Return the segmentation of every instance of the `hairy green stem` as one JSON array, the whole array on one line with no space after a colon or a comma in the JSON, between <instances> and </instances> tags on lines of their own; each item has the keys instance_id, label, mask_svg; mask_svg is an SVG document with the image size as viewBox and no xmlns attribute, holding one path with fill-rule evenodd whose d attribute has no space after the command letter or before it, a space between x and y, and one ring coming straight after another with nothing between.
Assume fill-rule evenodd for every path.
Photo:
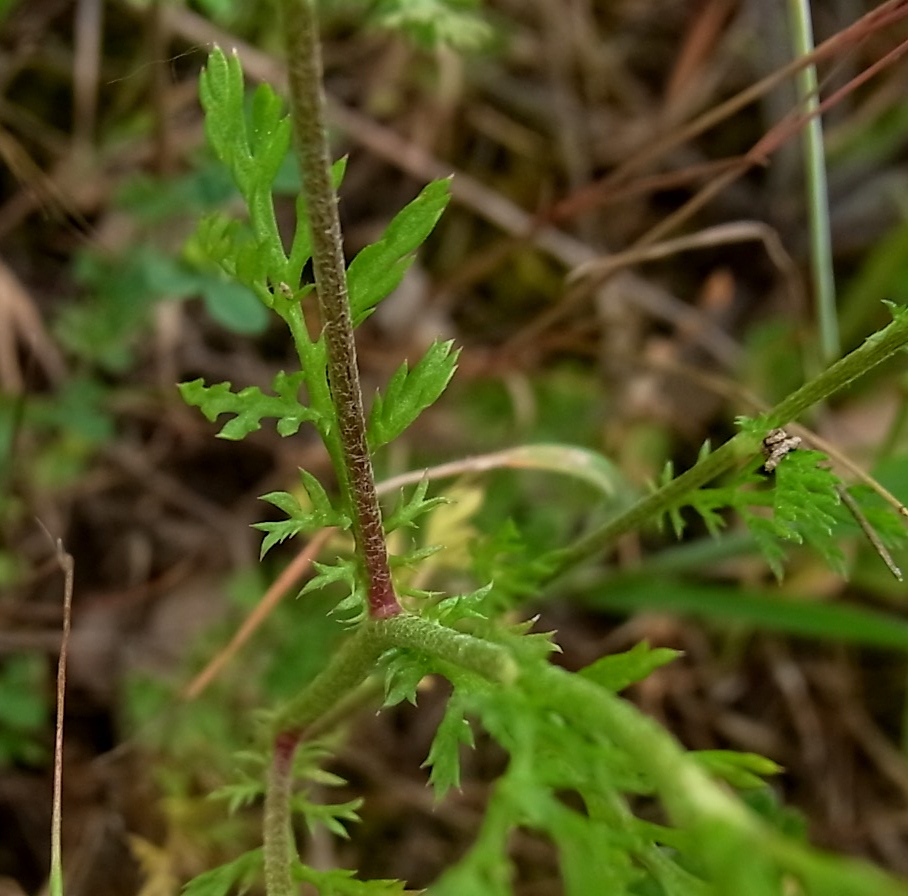
<instances>
[{"instance_id":1,"label":"hairy green stem","mask_svg":"<svg viewBox=\"0 0 908 896\"><path fill-rule=\"evenodd\" d=\"M342 645L322 672L292 701L275 717L272 762L267 779L263 831L266 896L290 896L295 892L292 880L292 867L297 855L291 824L291 802L293 779L293 758L300 742L312 733L312 727L335 707L338 701L354 690L372 670L385 647L375 636L377 623L366 622Z\"/></svg>"},{"instance_id":2,"label":"hairy green stem","mask_svg":"<svg viewBox=\"0 0 908 896\"><path fill-rule=\"evenodd\" d=\"M293 757L300 741L324 730L324 720L335 717L338 704L354 692L375 669L382 654L393 647L413 649L470 670L499 684L512 684L518 677L518 665L508 650L500 645L473 637L416 616L402 613L383 620L366 621L349 637L313 681L278 713L273 723L274 741L272 760L267 782L263 831L266 887L267 896L290 896L293 892L292 867L297 855L292 832L290 813Z\"/></svg>"},{"instance_id":3,"label":"hairy green stem","mask_svg":"<svg viewBox=\"0 0 908 896\"><path fill-rule=\"evenodd\" d=\"M302 177L302 190L307 206L312 236L314 274L325 341L330 388L336 409L357 548L366 574L370 617L381 620L402 611L394 593L367 438L346 278L346 270L336 196L331 177L331 162L325 124L325 99L322 84L322 62L314 0L281 0L286 40L291 115Z\"/></svg>"},{"instance_id":4,"label":"hairy green stem","mask_svg":"<svg viewBox=\"0 0 908 896\"><path fill-rule=\"evenodd\" d=\"M275 720L275 730L306 730L334 707L336 703L363 682L374 669L378 658L388 646L378 638L377 623L366 621L360 625L352 635L344 641L321 672L298 694L281 709Z\"/></svg>"},{"instance_id":5,"label":"hairy green stem","mask_svg":"<svg viewBox=\"0 0 908 896\"><path fill-rule=\"evenodd\" d=\"M378 635L388 647L402 647L412 649L470 670L498 684L511 684L517 679L519 672L518 666L508 650L501 645L459 632L415 615L403 614L382 624Z\"/></svg>"},{"instance_id":6,"label":"hairy green stem","mask_svg":"<svg viewBox=\"0 0 908 896\"><path fill-rule=\"evenodd\" d=\"M297 730L308 736L312 727L334 708L337 704L375 670L379 657L392 647L408 648L468 669L490 680L504 684L514 682L519 670L509 651L503 646L471 636L414 615L402 613L388 619L365 622L345 641L326 666L306 688L281 709L275 720L275 731Z\"/></svg>"},{"instance_id":7,"label":"hairy green stem","mask_svg":"<svg viewBox=\"0 0 908 896\"><path fill-rule=\"evenodd\" d=\"M553 577L609 549L618 538L641 527L644 523L677 505L681 498L729 470L760 449L761 437L741 432L694 466L568 547L550 553ZM908 343L908 312L901 311L887 327L870 337L858 348L788 396L762 417L766 433L795 419L807 409L824 400L890 357Z\"/></svg>"},{"instance_id":8,"label":"hairy green stem","mask_svg":"<svg viewBox=\"0 0 908 896\"><path fill-rule=\"evenodd\" d=\"M297 890L292 881L292 868L297 855L293 836L290 811L293 781L293 759L301 738L300 731L282 731L275 739L265 798L263 831L265 883L267 896L292 896Z\"/></svg>"}]
</instances>

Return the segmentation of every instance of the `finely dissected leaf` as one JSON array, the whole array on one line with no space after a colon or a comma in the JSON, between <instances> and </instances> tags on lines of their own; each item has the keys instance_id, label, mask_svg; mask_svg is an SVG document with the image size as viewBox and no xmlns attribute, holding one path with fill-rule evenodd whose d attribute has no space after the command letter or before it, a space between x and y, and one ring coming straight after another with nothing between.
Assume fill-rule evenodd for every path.
<instances>
[{"instance_id":1,"label":"finely dissected leaf","mask_svg":"<svg viewBox=\"0 0 908 896\"><path fill-rule=\"evenodd\" d=\"M450 596L443 599L427 610L427 614L444 625L453 627L459 621L470 618L477 619L484 619L492 617L486 607L493 587L490 583L485 586L467 594Z\"/></svg>"},{"instance_id":2,"label":"finely dissected leaf","mask_svg":"<svg viewBox=\"0 0 908 896\"><path fill-rule=\"evenodd\" d=\"M208 387L202 379L180 384L179 389L185 402L200 409L209 421L214 422L222 413L231 413L235 415L234 419L225 424L219 433L219 437L231 440L240 440L250 433L259 429L261 419L267 417L278 417L277 430L282 437L295 434L303 422L315 422L320 419L318 413L302 404L297 396L305 375L301 372L290 374L279 372L274 379L272 386L277 395L267 395L255 386L247 387L239 392L231 392L231 383L225 382Z\"/></svg>"},{"instance_id":3,"label":"finely dissected leaf","mask_svg":"<svg viewBox=\"0 0 908 896\"><path fill-rule=\"evenodd\" d=\"M355 579L355 565L353 561L345 558L340 558L333 564L327 564L316 561L312 563L318 574L310 579L301 591L299 596L337 583L342 583L353 586Z\"/></svg>"},{"instance_id":4,"label":"finely dissected leaf","mask_svg":"<svg viewBox=\"0 0 908 896\"><path fill-rule=\"evenodd\" d=\"M239 170L245 181L251 161L245 127L243 74L238 57L235 53L228 57L216 46L209 55L207 63L200 76L199 85L200 100L205 111L205 128L207 140L219 158L236 178Z\"/></svg>"},{"instance_id":5,"label":"finely dissected leaf","mask_svg":"<svg viewBox=\"0 0 908 896\"><path fill-rule=\"evenodd\" d=\"M364 801L360 798L341 803L328 804L314 802L304 793L297 793L290 800L291 811L303 817L311 834L321 826L342 839L349 839L349 834L346 825L358 823L360 819L357 811Z\"/></svg>"},{"instance_id":6,"label":"finely dissected leaf","mask_svg":"<svg viewBox=\"0 0 908 896\"><path fill-rule=\"evenodd\" d=\"M680 651L667 648L651 648L645 642L641 642L626 652L605 656L582 669L579 674L593 681L610 691L617 692L645 678L654 670L673 661L681 655Z\"/></svg>"},{"instance_id":7,"label":"finely dissected leaf","mask_svg":"<svg viewBox=\"0 0 908 896\"><path fill-rule=\"evenodd\" d=\"M233 861L215 868L196 877L188 883L182 892L182 896L240 896L250 889L261 878L263 866L263 856L261 848L243 854Z\"/></svg>"},{"instance_id":8,"label":"finely dissected leaf","mask_svg":"<svg viewBox=\"0 0 908 896\"><path fill-rule=\"evenodd\" d=\"M666 850L658 847L646 849L640 860L647 870L657 882L666 896L715 896L715 890L678 863Z\"/></svg>"},{"instance_id":9,"label":"finely dissected leaf","mask_svg":"<svg viewBox=\"0 0 908 896\"><path fill-rule=\"evenodd\" d=\"M226 784L219 788L211 794L211 798L219 798L225 800L228 805L228 812L233 815L240 809L251 804L263 796L264 788L261 782L250 782L244 783Z\"/></svg>"},{"instance_id":10,"label":"finely dissected leaf","mask_svg":"<svg viewBox=\"0 0 908 896\"><path fill-rule=\"evenodd\" d=\"M271 547L302 532L311 532L333 526L346 530L351 524L350 519L344 514L334 508L326 492L317 479L307 471L300 469L299 473L302 484L310 500L310 506L304 508L295 496L287 492L274 492L261 496L261 500L267 501L288 515L288 520L262 522L254 524L254 528L268 533L262 544L260 557L263 557Z\"/></svg>"},{"instance_id":11,"label":"finely dissected leaf","mask_svg":"<svg viewBox=\"0 0 908 896\"><path fill-rule=\"evenodd\" d=\"M547 828L558 849L565 896L601 896L606 893L616 896L630 896L635 892L634 885L639 885L647 876L634 860L627 847L626 839L611 825L591 820L569 809L553 797L549 801L547 812L550 818Z\"/></svg>"},{"instance_id":12,"label":"finely dissected leaf","mask_svg":"<svg viewBox=\"0 0 908 896\"><path fill-rule=\"evenodd\" d=\"M807 450L795 450L784 457L778 465L771 480L772 489L767 489L767 481L754 464L743 470L728 485L712 488L701 488L685 496L667 511L679 538L684 526L680 508L687 504L699 514L712 535L718 535L726 521L720 511L727 508L736 511L754 536L757 545L777 579L782 578L785 553L782 544L788 542L808 544L818 552L832 569L840 573L844 571L844 555L839 543L840 528L845 519L838 490L841 482L828 467L823 453ZM758 427L757 423L739 417L739 422L746 431ZM772 513L758 512L755 508L770 508Z\"/></svg>"},{"instance_id":13,"label":"finely dissected leaf","mask_svg":"<svg viewBox=\"0 0 908 896\"><path fill-rule=\"evenodd\" d=\"M842 520L841 500L837 490L840 481L831 470L819 464L827 459L823 454L813 451L797 451L788 455L777 467L773 509L773 520L781 537L800 543L804 541L820 553L832 569L839 573L844 573L845 558L834 532L835 528Z\"/></svg>"},{"instance_id":14,"label":"finely dissected leaf","mask_svg":"<svg viewBox=\"0 0 908 896\"><path fill-rule=\"evenodd\" d=\"M442 504L450 503L450 499L443 496L439 496L429 499L425 498L429 484L428 479L424 479L416 487L408 499L402 490L396 507L384 520L384 527L387 534L402 528L412 528L416 526L416 520L421 516Z\"/></svg>"},{"instance_id":15,"label":"finely dissected leaf","mask_svg":"<svg viewBox=\"0 0 908 896\"><path fill-rule=\"evenodd\" d=\"M293 266L288 262L278 230L273 205L272 186L290 148L290 117L283 114L283 102L267 84L260 85L254 93L248 118L244 107L245 95L242 72L236 55L227 56L215 47L200 78L200 99L205 110L206 135L217 156L225 164L245 201L249 212L249 225L225 224L226 216L217 215L202 224L197 241L205 254L246 285L268 306L272 305L272 291L284 282L292 289L298 288L300 272L306 260L298 249Z\"/></svg>"},{"instance_id":16,"label":"finely dissected leaf","mask_svg":"<svg viewBox=\"0 0 908 896\"><path fill-rule=\"evenodd\" d=\"M475 745L472 729L469 723L464 717L465 707L456 694L448 701L444 717L438 727L427 758L422 767L431 767L430 782L434 786L436 799L441 799L449 789L460 787L460 746L465 745L471 748Z\"/></svg>"},{"instance_id":17,"label":"finely dissected leaf","mask_svg":"<svg viewBox=\"0 0 908 896\"><path fill-rule=\"evenodd\" d=\"M294 879L301 883L309 883L315 887L320 896L405 896L407 891L405 883L396 880L382 879L375 879L363 881L355 878L355 872L344 870L318 871L295 860L292 870Z\"/></svg>"},{"instance_id":18,"label":"finely dissected leaf","mask_svg":"<svg viewBox=\"0 0 908 896\"><path fill-rule=\"evenodd\" d=\"M493 37L492 27L480 17L476 9L477 4L471 0L456 2L449 0L380 0L372 13L381 25L408 33L412 38L425 45L431 47L441 44L449 45L461 51L475 50L486 46Z\"/></svg>"},{"instance_id":19,"label":"finely dissected leaf","mask_svg":"<svg viewBox=\"0 0 908 896\"><path fill-rule=\"evenodd\" d=\"M726 750L691 751L690 756L712 774L724 780L733 787L740 789L751 789L765 786L764 778L781 773L783 768L768 758L752 753L744 753Z\"/></svg>"},{"instance_id":20,"label":"finely dissected leaf","mask_svg":"<svg viewBox=\"0 0 908 896\"><path fill-rule=\"evenodd\" d=\"M484 606L483 612L493 618L501 611L512 607L520 600L538 593L542 584L549 580L553 568L550 556L527 544L512 520L508 520L496 532L484 539L477 539L469 546L471 563L477 580L493 582L494 588Z\"/></svg>"},{"instance_id":21,"label":"finely dissected leaf","mask_svg":"<svg viewBox=\"0 0 908 896\"><path fill-rule=\"evenodd\" d=\"M448 179L430 182L414 200L397 213L379 240L361 250L350 264L347 274L352 317L355 326L362 322L370 310L397 287L414 259L414 253L430 234L450 199L450 183Z\"/></svg>"},{"instance_id":22,"label":"finely dissected leaf","mask_svg":"<svg viewBox=\"0 0 908 896\"><path fill-rule=\"evenodd\" d=\"M494 787L478 837L464 859L433 886L433 891L446 896L461 893L510 893L512 870L507 847L511 832L520 827L543 833L560 847L565 892L584 896L608 892L630 896L630 884L644 877L628 852L635 839L620 823L609 825L598 811L612 812L620 797L609 780L615 766L616 753L597 731L579 731L562 720L553 709L521 689L507 693L490 689L463 694L465 706L480 718L483 726L511 755L509 766ZM574 791L587 805L588 812L576 812L565 805L557 794ZM453 736L448 736L447 753L452 754L458 745ZM644 837L637 837L640 849L650 842ZM534 678L532 669L527 668L524 675Z\"/></svg>"},{"instance_id":23,"label":"finely dissected leaf","mask_svg":"<svg viewBox=\"0 0 908 896\"><path fill-rule=\"evenodd\" d=\"M290 147L290 116L282 115L283 103L268 84L259 85L254 95L249 123L244 109L245 93L242 69L235 53L228 57L215 46L200 77L199 94L205 113L206 136L218 157L230 171L237 185L250 207L250 212L255 216L256 199L266 199L259 195L264 188L270 196L270 187Z\"/></svg>"},{"instance_id":24,"label":"finely dissected leaf","mask_svg":"<svg viewBox=\"0 0 908 896\"><path fill-rule=\"evenodd\" d=\"M427 658L413 651L395 648L386 652L381 659L385 669L385 693L383 705L387 707L393 706L405 700L415 705L417 701L416 696L419 683L433 670Z\"/></svg>"},{"instance_id":25,"label":"finely dissected leaf","mask_svg":"<svg viewBox=\"0 0 908 896\"><path fill-rule=\"evenodd\" d=\"M753 536L763 558L778 581L782 581L784 570L784 563L786 555L775 524L769 517L756 515L746 508L740 508L742 518Z\"/></svg>"},{"instance_id":26,"label":"finely dissected leaf","mask_svg":"<svg viewBox=\"0 0 908 896\"><path fill-rule=\"evenodd\" d=\"M434 343L411 371L406 362L399 367L389 382L384 394L377 394L369 417L368 436L370 449L374 451L398 437L419 415L424 409L436 401L446 387L454 372L459 351L452 351L453 341Z\"/></svg>"},{"instance_id":27,"label":"finely dissected leaf","mask_svg":"<svg viewBox=\"0 0 908 896\"><path fill-rule=\"evenodd\" d=\"M263 186L270 190L290 147L290 138L291 126L289 116L283 115L283 100L275 94L274 90L267 84L260 84L254 93L251 111L251 124L249 142L250 153L255 162L257 187Z\"/></svg>"},{"instance_id":28,"label":"finely dissected leaf","mask_svg":"<svg viewBox=\"0 0 908 896\"><path fill-rule=\"evenodd\" d=\"M422 564L423 561L443 550L443 546L439 545L427 545L420 547L416 547L401 554L395 554L389 555L389 564L393 570L404 568L413 568Z\"/></svg>"},{"instance_id":29,"label":"finely dissected leaf","mask_svg":"<svg viewBox=\"0 0 908 896\"><path fill-rule=\"evenodd\" d=\"M368 610L365 592L358 575L356 562L349 558L338 558L334 564L312 563L318 573L304 587L300 592L300 596L336 584L340 584L346 587L348 594L330 611L339 617L344 624L352 625L362 621L366 617Z\"/></svg>"}]
</instances>

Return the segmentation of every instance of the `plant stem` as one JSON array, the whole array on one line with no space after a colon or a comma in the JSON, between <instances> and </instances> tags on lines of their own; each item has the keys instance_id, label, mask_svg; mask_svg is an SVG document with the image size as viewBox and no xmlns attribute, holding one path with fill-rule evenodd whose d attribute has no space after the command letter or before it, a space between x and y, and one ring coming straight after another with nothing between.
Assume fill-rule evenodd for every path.
<instances>
[{"instance_id":1,"label":"plant stem","mask_svg":"<svg viewBox=\"0 0 908 896\"><path fill-rule=\"evenodd\" d=\"M298 694L283 707L275 719L276 731L296 729L307 733L308 727L331 710L337 702L359 685L373 670L378 659L387 646L377 638L376 623L365 621L343 643L320 673Z\"/></svg>"},{"instance_id":2,"label":"plant stem","mask_svg":"<svg viewBox=\"0 0 908 896\"><path fill-rule=\"evenodd\" d=\"M796 80L804 114L811 116L807 122L802 135L808 208L809 233L812 248L810 261L813 274L816 311L820 334L822 360L829 365L841 355L841 348L837 314L832 258L822 119L817 112L819 108L818 85L816 66L811 63L799 72ZM815 51L809 0L789 0L788 6L793 45L797 56L806 57Z\"/></svg>"},{"instance_id":3,"label":"plant stem","mask_svg":"<svg viewBox=\"0 0 908 896\"><path fill-rule=\"evenodd\" d=\"M457 665L500 684L512 683L517 678L518 669L512 656L505 647L455 630L411 614L402 613L388 619L365 622L345 641L326 666L309 685L280 711L275 721L275 731L297 730L307 737L310 728L374 671L379 657L392 647L408 648Z\"/></svg>"},{"instance_id":4,"label":"plant stem","mask_svg":"<svg viewBox=\"0 0 908 896\"><path fill-rule=\"evenodd\" d=\"M501 645L460 632L414 615L403 614L384 623L379 630L379 636L387 647L403 647L419 651L432 657L458 665L499 684L512 684L519 675L518 666L508 650Z\"/></svg>"},{"instance_id":5,"label":"plant stem","mask_svg":"<svg viewBox=\"0 0 908 896\"><path fill-rule=\"evenodd\" d=\"M301 738L300 731L283 731L275 739L271 766L269 773L265 798L263 837L266 893L270 896L294 896L294 886L292 878L292 867L297 855L294 843L290 813L293 778L293 759Z\"/></svg>"},{"instance_id":6,"label":"plant stem","mask_svg":"<svg viewBox=\"0 0 908 896\"><path fill-rule=\"evenodd\" d=\"M554 551L549 556L552 563L552 577L610 548L618 538L639 528L650 519L677 505L683 496L716 478L759 450L761 437L742 431L687 471L566 548ZM908 312L901 310L887 327L868 338L863 345L788 396L762 417L766 433L795 419L808 408L824 400L891 356L908 344Z\"/></svg>"},{"instance_id":7,"label":"plant stem","mask_svg":"<svg viewBox=\"0 0 908 896\"><path fill-rule=\"evenodd\" d=\"M337 414L350 505L353 511L353 528L358 550L365 571L370 616L375 619L388 618L401 612L392 584L381 517L368 446L348 294L345 263L336 197L331 178L331 162L325 124L325 99L322 84L322 62L314 0L281 0L285 31L292 120L312 236L314 273L325 342L330 386Z\"/></svg>"},{"instance_id":8,"label":"plant stem","mask_svg":"<svg viewBox=\"0 0 908 896\"><path fill-rule=\"evenodd\" d=\"M349 695L373 672L381 655L393 647L410 648L468 669L499 684L512 684L518 677L518 665L506 647L467 635L413 615L401 613L383 620L367 621L356 629L311 683L279 712L274 723L274 749L267 783L263 831L266 889L267 896L289 896L293 895L292 868L296 855L290 815L293 757L300 742L306 737L325 730L324 719L335 717L337 705Z\"/></svg>"}]
</instances>

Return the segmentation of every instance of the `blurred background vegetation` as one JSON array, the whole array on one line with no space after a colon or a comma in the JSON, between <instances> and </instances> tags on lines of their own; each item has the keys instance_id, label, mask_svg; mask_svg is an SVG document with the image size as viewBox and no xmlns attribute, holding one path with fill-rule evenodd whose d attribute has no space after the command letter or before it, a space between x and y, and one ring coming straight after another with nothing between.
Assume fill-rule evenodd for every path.
<instances>
[{"instance_id":1,"label":"blurred background vegetation","mask_svg":"<svg viewBox=\"0 0 908 896\"><path fill-rule=\"evenodd\" d=\"M195 378L266 386L293 355L289 340L254 298L203 265L190 237L201 214L238 202L234 188L205 145L195 79L212 43L238 48L249 80L281 81L280 32L272 6L221 0L2 0L0 10L0 872L11 892L37 892L47 876L52 685L61 621L61 579L48 531L75 557L74 627L67 717L65 829L71 894L173 893L186 878L235 853L256 822L203 799L232 772L231 752L248 743L252 711L295 689L320 666L341 632L324 597L283 601L200 697L186 695L191 680L223 647L301 546L288 544L257 565L260 536L249 526L269 513L256 496L294 484L298 465L328 478L328 461L306 431L285 440L263 429L240 444L213 439L217 428L181 404L175 383ZM534 556L571 538L658 477L667 460L684 469L707 438L719 442L734 432L733 417L786 394L818 368L800 142L784 123L798 102L790 77L693 137L680 128L791 61L784 4L751 0L491 0L476 13L465 1L458 49L406 37L390 27L406 4L327 0L321 4L335 148L350 158L340 200L349 255L368 242L428 178L454 173L454 201L399 291L358 331L367 393L439 336L463 346L459 374L442 400L376 462L381 478L519 445L563 445L506 459L501 470L470 464L439 487L453 499L422 537L448 545L433 568L433 586L466 587L464 568L495 571L499 587L517 592ZM823 844L908 873L908 736L905 593L864 540L843 533L848 578L832 574L814 554L793 550L779 585L731 519L720 541L692 524L680 543L670 532L647 531L517 611L557 630L568 668L645 639L686 653L635 688L632 697L693 749L724 747L765 753L787 770L759 801ZM831 227L843 349L850 349L889 318L880 300L908 301L908 63L898 58L825 113ZM308 843L308 861L426 885L469 843L501 756L484 744L467 761L463 791L436 810L420 772L444 695L427 690L418 713L408 706L354 725L333 768L367 798L349 842L320 833ZM816 413L809 426L908 501L905 366L891 364ZM819 62L821 96L830 96L907 39L908 26L898 24L845 39ZM692 242L595 272L598 261L630 249L730 170L736 176L663 235ZM522 894L559 893L551 850L532 838L514 843ZM818 45L878 5L868 0L815 0L813 10ZM597 451L606 459L585 481L551 473L577 464L566 445ZM279 180L281 225L289 228L299 179L290 158ZM768 132L784 135L767 154L744 158Z\"/></svg>"}]
</instances>

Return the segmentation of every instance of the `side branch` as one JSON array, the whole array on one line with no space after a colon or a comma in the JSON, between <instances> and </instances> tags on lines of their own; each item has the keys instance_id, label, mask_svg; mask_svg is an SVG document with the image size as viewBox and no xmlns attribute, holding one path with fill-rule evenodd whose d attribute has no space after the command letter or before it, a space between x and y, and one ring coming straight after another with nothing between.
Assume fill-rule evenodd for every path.
<instances>
[{"instance_id":1,"label":"side branch","mask_svg":"<svg viewBox=\"0 0 908 896\"><path fill-rule=\"evenodd\" d=\"M644 497L627 509L566 548L554 551L550 556L553 566L552 578L585 561L601 554L612 547L618 538L632 531L637 531L643 524L674 506L686 495L723 474L760 449L761 439L749 433L741 432L695 465L656 491ZM787 397L762 417L766 432L796 420L804 411L827 398L906 347L908 343L908 311L900 309L887 327L871 336L859 347Z\"/></svg>"}]
</instances>

